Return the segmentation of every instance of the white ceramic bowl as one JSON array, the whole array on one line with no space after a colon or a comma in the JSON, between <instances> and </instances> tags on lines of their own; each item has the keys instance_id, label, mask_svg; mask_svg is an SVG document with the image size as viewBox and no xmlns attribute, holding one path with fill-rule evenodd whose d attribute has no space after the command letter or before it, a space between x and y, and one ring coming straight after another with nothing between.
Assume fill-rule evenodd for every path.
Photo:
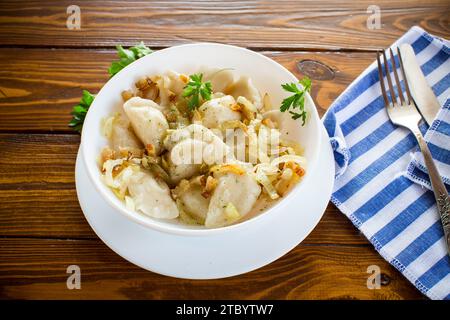
<instances>
[{"instance_id":1,"label":"white ceramic bowl","mask_svg":"<svg viewBox=\"0 0 450 320\"><path fill-rule=\"evenodd\" d=\"M141 77L148 75L161 74L171 70L187 74L196 73L200 67L233 68L236 74L249 76L262 94L269 93L273 105L279 105L287 95L281 87L282 83L298 81L296 77L281 65L270 59L258 53L239 47L228 45L208 43L200 43L176 46L157 51L136 61L125 68L108 81L97 95L88 112L84 123L81 140L81 147L83 151L83 159L87 169L87 173L96 188L95 192L126 217L146 227L168 233L183 235L205 236L225 232L231 229L241 228L244 232L245 228L283 210L287 203L293 201L301 203L305 193L301 191L308 188L310 172L314 169L319 155L321 136L321 123L314 104L310 96L306 97L305 106L309 115L305 126L301 126L301 122L292 120L289 114L283 114L281 128L282 133L290 132L287 137L291 140L298 141L304 148L308 165L304 179L286 196L271 208L252 218L233 225L214 229L186 225L170 220L158 220L128 209L102 181L97 159L103 147L107 145L108 141L101 133L101 120L109 116L123 104L121 92L133 87L135 82Z\"/></svg>"}]
</instances>

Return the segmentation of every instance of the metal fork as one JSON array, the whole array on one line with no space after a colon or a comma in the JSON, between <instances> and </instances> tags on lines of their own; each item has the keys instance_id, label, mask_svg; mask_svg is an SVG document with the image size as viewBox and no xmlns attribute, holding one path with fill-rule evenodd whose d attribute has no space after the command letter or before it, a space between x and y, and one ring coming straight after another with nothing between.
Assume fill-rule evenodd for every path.
<instances>
[{"instance_id":1,"label":"metal fork","mask_svg":"<svg viewBox=\"0 0 450 320\"><path fill-rule=\"evenodd\" d=\"M414 101L411 96L407 79L399 48L397 48L398 56L406 94L406 96L403 95L399 76L397 72L397 67L392 49L390 49L391 62L395 81L397 87L398 97L396 96L390 74L389 68L389 64L384 51L382 53L384 60L384 65L388 86L388 90L386 89L381 60L380 53L377 53L378 70L382 94L387 112L390 119L393 124L409 129L415 136L423 156L428 171L442 224L447 247L448 254L450 255L450 200L449 195L433 160L429 149L419 129L419 123L422 118L415 105Z\"/></svg>"}]
</instances>

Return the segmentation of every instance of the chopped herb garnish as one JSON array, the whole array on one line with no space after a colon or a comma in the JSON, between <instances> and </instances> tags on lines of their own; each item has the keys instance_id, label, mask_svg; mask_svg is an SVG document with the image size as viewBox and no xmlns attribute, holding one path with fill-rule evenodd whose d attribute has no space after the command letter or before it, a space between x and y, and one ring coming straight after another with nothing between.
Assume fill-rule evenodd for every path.
<instances>
[{"instance_id":1,"label":"chopped herb garnish","mask_svg":"<svg viewBox=\"0 0 450 320\"><path fill-rule=\"evenodd\" d=\"M311 88L311 80L307 77L303 77L299 82L301 88L298 87L296 83L290 83L282 84L282 88L287 91L293 93L291 96L283 100L280 109L281 113L282 112L290 111L289 112L294 120L302 118L302 125L304 125L306 120L307 114L304 106L305 92L310 92Z\"/></svg>"},{"instance_id":2,"label":"chopped herb garnish","mask_svg":"<svg viewBox=\"0 0 450 320\"><path fill-rule=\"evenodd\" d=\"M118 73L118 72L131 63L137 60L142 57L154 52L149 48L141 41L138 45L125 49L120 45L116 47L118 56L119 56L120 60L112 62L112 63L108 71L111 77Z\"/></svg>"},{"instance_id":3,"label":"chopped herb garnish","mask_svg":"<svg viewBox=\"0 0 450 320\"><path fill-rule=\"evenodd\" d=\"M201 103L201 100L206 101L211 99L212 90L212 86L210 81L202 82L203 74L194 74L189 76L189 80L188 84L184 88L182 96L186 98L190 98L188 101L188 106L191 111L199 107Z\"/></svg>"},{"instance_id":4,"label":"chopped herb garnish","mask_svg":"<svg viewBox=\"0 0 450 320\"><path fill-rule=\"evenodd\" d=\"M88 91L83 89L83 93L81 101L77 105L73 107L73 109L71 113L73 117L69 124L69 127L78 132L81 132L84 120L87 112L95 97L96 96L92 94Z\"/></svg>"}]
</instances>

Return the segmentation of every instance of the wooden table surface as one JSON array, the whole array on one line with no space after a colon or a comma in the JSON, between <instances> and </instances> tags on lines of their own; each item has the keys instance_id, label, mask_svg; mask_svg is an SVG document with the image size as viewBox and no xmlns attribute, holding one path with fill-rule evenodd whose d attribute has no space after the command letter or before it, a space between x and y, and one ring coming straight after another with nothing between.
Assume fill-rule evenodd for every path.
<instances>
[{"instance_id":1,"label":"wooden table surface","mask_svg":"<svg viewBox=\"0 0 450 320\"><path fill-rule=\"evenodd\" d=\"M178 44L202 41L222 42L247 47L260 52L285 66L297 76L309 75L313 80L312 94L321 115L334 100L374 59L376 50L387 46L415 24L436 35L449 38L450 1L446 0L417 1L381 0L375 1L381 10L381 30L369 30L366 26L368 6L374 4L373 0L351 1L189 1L71 1L0 1L0 57L3 65L0 71L0 299L108 299L361 299L421 299L425 298L404 277L386 262L380 256L344 215L331 204L315 230L297 247L280 259L258 270L228 279L205 281L182 280L163 276L141 269L124 260L102 243L86 222L78 203L74 183L74 164L81 137L67 127L72 106L80 100L82 88L96 93L108 79L107 68L115 56L114 45L133 45L142 40L150 47L157 49ZM368 265L378 265L382 272L382 287L377 290L369 290L366 285ZM81 9L81 30L66 29L67 6L77 4ZM68 265L80 265L82 290L67 290Z\"/></svg>"}]
</instances>

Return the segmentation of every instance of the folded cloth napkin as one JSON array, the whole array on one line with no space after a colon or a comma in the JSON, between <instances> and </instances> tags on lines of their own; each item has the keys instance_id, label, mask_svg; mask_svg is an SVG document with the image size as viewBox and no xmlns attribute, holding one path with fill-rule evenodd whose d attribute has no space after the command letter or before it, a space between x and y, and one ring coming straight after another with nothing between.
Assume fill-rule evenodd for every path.
<instances>
[{"instance_id":1,"label":"folded cloth napkin","mask_svg":"<svg viewBox=\"0 0 450 320\"><path fill-rule=\"evenodd\" d=\"M435 163L447 189L450 193L450 99L447 99L440 111L425 135L425 139L427 142ZM413 181L431 190L432 190L431 184L422 154L418 148L412 155L412 159L407 168L406 176ZM448 93L449 92L450 82L450 77L446 76L448 78L445 89ZM446 71L450 72L450 59L446 61L447 66ZM438 92L439 88L434 88L434 92ZM444 96L442 93L440 97ZM448 97L450 93L447 94Z\"/></svg>"},{"instance_id":2,"label":"folded cloth napkin","mask_svg":"<svg viewBox=\"0 0 450 320\"><path fill-rule=\"evenodd\" d=\"M379 253L396 268L423 293L433 299L450 299L450 261L433 193L425 187L429 184L414 136L406 129L394 126L390 121L386 112L381 94L377 68L374 61L349 87L333 104L324 117L323 121L330 137L330 141L334 151L336 171L335 185L331 200L371 242ZM449 119L450 69L449 50L447 41L431 36L418 27L414 27L391 46L395 48L402 43L411 44L428 82L443 107L436 120L428 131L425 124L421 124L421 130L425 132L434 156L439 162L439 168L444 178L448 178L450 159L450 123Z\"/></svg>"}]
</instances>

